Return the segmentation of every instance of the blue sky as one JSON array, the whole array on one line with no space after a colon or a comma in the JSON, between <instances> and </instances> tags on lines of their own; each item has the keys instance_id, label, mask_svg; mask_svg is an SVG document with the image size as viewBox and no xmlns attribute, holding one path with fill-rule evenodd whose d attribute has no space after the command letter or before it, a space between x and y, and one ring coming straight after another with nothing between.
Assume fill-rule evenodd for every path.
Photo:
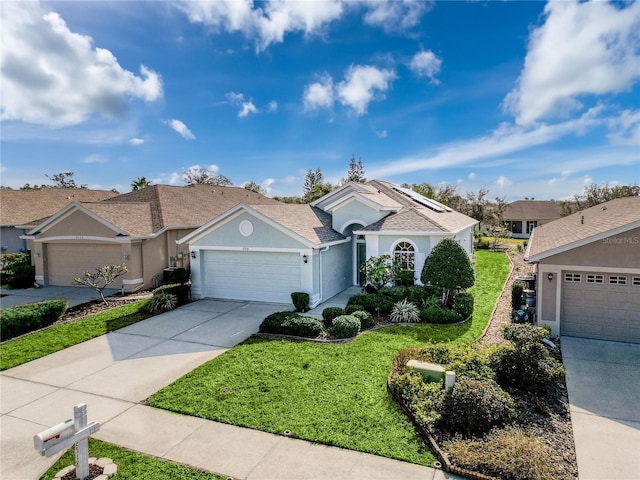
<instances>
[{"instance_id":1,"label":"blue sky","mask_svg":"<svg viewBox=\"0 0 640 480\"><path fill-rule=\"evenodd\" d=\"M235 185L255 180L272 195L300 195L306 170L320 168L328 181L337 182L344 176L352 154L363 160L367 177L402 183L451 183L462 193L488 187L490 195L508 198L566 199L590 183L628 184L640 182L640 2L536 2L288 1L259 2L218 0L214 2L2 2L1 184L12 187L50 182L44 175L73 170L77 182L96 188L130 191L130 182L141 175L156 183L182 185L182 171L196 164L229 177Z\"/></svg>"}]
</instances>

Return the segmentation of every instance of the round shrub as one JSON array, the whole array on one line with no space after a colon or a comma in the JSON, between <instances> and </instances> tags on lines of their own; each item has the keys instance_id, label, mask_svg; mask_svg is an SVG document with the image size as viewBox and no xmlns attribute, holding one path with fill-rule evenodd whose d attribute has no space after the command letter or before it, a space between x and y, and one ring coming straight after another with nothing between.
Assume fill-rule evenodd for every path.
<instances>
[{"instance_id":1,"label":"round shrub","mask_svg":"<svg viewBox=\"0 0 640 480\"><path fill-rule=\"evenodd\" d=\"M355 337L360 330L361 324L359 319L351 315L343 315L335 318L332 323L332 332L336 338L346 338Z\"/></svg>"},{"instance_id":2,"label":"round shrub","mask_svg":"<svg viewBox=\"0 0 640 480\"><path fill-rule=\"evenodd\" d=\"M452 390L446 393L442 399L439 410L441 417L440 424L445 428L454 433L460 433L466 435L481 435L487 432L493 427L505 424L515 419L516 413L515 402L495 381L487 379L462 378L457 382Z\"/></svg>"},{"instance_id":3,"label":"round shrub","mask_svg":"<svg viewBox=\"0 0 640 480\"><path fill-rule=\"evenodd\" d=\"M351 313L351 315L359 319L361 326L361 330L369 329L369 328L373 327L374 323L372 315L368 312L362 310L358 310Z\"/></svg>"},{"instance_id":4,"label":"round shrub","mask_svg":"<svg viewBox=\"0 0 640 480\"><path fill-rule=\"evenodd\" d=\"M286 334L308 338L317 338L323 331L323 323L316 319L310 317L296 316L288 319L283 322L282 327Z\"/></svg>"},{"instance_id":5,"label":"round shrub","mask_svg":"<svg viewBox=\"0 0 640 480\"><path fill-rule=\"evenodd\" d=\"M343 313L349 315L357 311L366 311L366 310L362 305L356 304L350 304L346 306Z\"/></svg>"},{"instance_id":6,"label":"round shrub","mask_svg":"<svg viewBox=\"0 0 640 480\"><path fill-rule=\"evenodd\" d=\"M282 325L284 321L292 317L299 317L295 312L287 311L282 312L276 312L269 315L264 319L259 327L259 333L282 333Z\"/></svg>"},{"instance_id":7,"label":"round shrub","mask_svg":"<svg viewBox=\"0 0 640 480\"><path fill-rule=\"evenodd\" d=\"M322 315L323 323L327 326L331 326L333 319L341 315L345 315L345 310L339 307L328 307L323 310Z\"/></svg>"},{"instance_id":8,"label":"round shrub","mask_svg":"<svg viewBox=\"0 0 640 480\"><path fill-rule=\"evenodd\" d=\"M467 292L457 294L454 298L453 303L453 308L459 315L463 319L467 319L473 312L474 304L474 300L473 295Z\"/></svg>"},{"instance_id":9,"label":"round shrub","mask_svg":"<svg viewBox=\"0 0 640 480\"><path fill-rule=\"evenodd\" d=\"M460 321L460 317L458 313L454 310L446 309L435 306L430 306L421 310L420 315L421 320L426 323L441 324L449 324L456 323Z\"/></svg>"},{"instance_id":10,"label":"round shrub","mask_svg":"<svg viewBox=\"0 0 640 480\"><path fill-rule=\"evenodd\" d=\"M309 304L310 298L308 293L302 292L292 292L291 294L292 302L297 311L301 312L305 312L309 310Z\"/></svg>"}]
</instances>

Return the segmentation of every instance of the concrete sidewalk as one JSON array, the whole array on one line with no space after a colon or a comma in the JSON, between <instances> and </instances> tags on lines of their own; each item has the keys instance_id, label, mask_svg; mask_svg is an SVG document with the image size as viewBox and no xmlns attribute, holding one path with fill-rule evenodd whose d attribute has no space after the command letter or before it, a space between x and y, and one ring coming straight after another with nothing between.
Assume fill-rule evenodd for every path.
<instances>
[{"instance_id":1,"label":"concrete sidewalk","mask_svg":"<svg viewBox=\"0 0 640 480\"><path fill-rule=\"evenodd\" d=\"M227 301L202 300L6 371L0 374L0 426L1 454L0 477L4 480L37 479L57 458L40 457L33 448L33 435L72 416L74 404L85 402L88 407L88 420L100 422L102 428L94 437L144 453L241 479L375 479L379 478L428 479L456 478L437 470L366 454L319 445L257 431L175 414L140 405L148 396L251 335L267 314L287 309L285 305Z\"/></svg>"}]
</instances>

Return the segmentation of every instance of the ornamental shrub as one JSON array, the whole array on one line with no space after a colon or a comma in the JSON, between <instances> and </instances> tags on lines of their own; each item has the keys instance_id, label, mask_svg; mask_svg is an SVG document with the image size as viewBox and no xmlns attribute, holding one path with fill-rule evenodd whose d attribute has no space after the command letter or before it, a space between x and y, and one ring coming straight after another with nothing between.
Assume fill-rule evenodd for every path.
<instances>
[{"instance_id":1,"label":"ornamental shrub","mask_svg":"<svg viewBox=\"0 0 640 480\"><path fill-rule=\"evenodd\" d=\"M259 332L299 336L307 338L316 338L322 333L323 329L322 322L313 318L301 316L294 312L276 312L266 317L261 324L259 328Z\"/></svg>"},{"instance_id":2,"label":"ornamental shrub","mask_svg":"<svg viewBox=\"0 0 640 480\"><path fill-rule=\"evenodd\" d=\"M177 302L177 297L174 295L166 291L159 291L161 292L154 293L147 307L150 313L160 313L170 311L176 308Z\"/></svg>"},{"instance_id":3,"label":"ornamental shrub","mask_svg":"<svg viewBox=\"0 0 640 480\"><path fill-rule=\"evenodd\" d=\"M35 267L31 265L31 261L29 255L25 253L19 253L17 254L8 254L3 256L4 265L2 275L2 282L7 284L11 289L18 289L29 288L33 286L35 282Z\"/></svg>"},{"instance_id":4,"label":"ornamental shrub","mask_svg":"<svg viewBox=\"0 0 640 480\"><path fill-rule=\"evenodd\" d=\"M461 378L456 383L453 389L444 395L440 404L439 412L441 416L440 425L453 433L460 433L467 436L484 434L494 427L508 423L516 419L516 408L514 400L493 380L485 379Z\"/></svg>"},{"instance_id":5,"label":"ornamental shrub","mask_svg":"<svg viewBox=\"0 0 640 480\"><path fill-rule=\"evenodd\" d=\"M404 288L404 298L406 298L413 303L417 305L421 305L425 300L431 296L431 294L428 289L423 286L411 286Z\"/></svg>"},{"instance_id":6,"label":"ornamental shrub","mask_svg":"<svg viewBox=\"0 0 640 480\"><path fill-rule=\"evenodd\" d=\"M453 304L453 308L460 316L462 320L466 319L473 313L474 303L474 299L473 295L467 292L463 292L458 294L454 297Z\"/></svg>"},{"instance_id":7,"label":"ornamental shrub","mask_svg":"<svg viewBox=\"0 0 640 480\"><path fill-rule=\"evenodd\" d=\"M460 322L460 315L456 311L435 306L428 306L430 307L423 308L420 313L420 318L422 322L436 324L450 324Z\"/></svg>"},{"instance_id":8,"label":"ornamental shrub","mask_svg":"<svg viewBox=\"0 0 640 480\"><path fill-rule=\"evenodd\" d=\"M0 312L0 337L3 341L51 325L63 315L67 308L67 300L57 299L37 303L21 305L5 309Z\"/></svg>"},{"instance_id":9,"label":"ornamental shrub","mask_svg":"<svg viewBox=\"0 0 640 480\"><path fill-rule=\"evenodd\" d=\"M521 282L514 282L512 286L511 297L511 305L513 310L519 310L523 302L523 296L524 284Z\"/></svg>"},{"instance_id":10,"label":"ornamental shrub","mask_svg":"<svg viewBox=\"0 0 640 480\"><path fill-rule=\"evenodd\" d=\"M327 326L331 326L333 319L341 315L345 315L345 309L338 307L327 307L322 311L322 315L323 323Z\"/></svg>"},{"instance_id":11,"label":"ornamental shrub","mask_svg":"<svg viewBox=\"0 0 640 480\"><path fill-rule=\"evenodd\" d=\"M302 292L292 292L291 294L292 302L294 306L298 312L305 312L309 310L309 302L310 298L308 293Z\"/></svg>"},{"instance_id":12,"label":"ornamental shrub","mask_svg":"<svg viewBox=\"0 0 640 480\"><path fill-rule=\"evenodd\" d=\"M344 315L336 317L333 321L331 329L335 337L340 339L344 338L348 338L355 337L360 330L361 324L359 319L351 315Z\"/></svg>"},{"instance_id":13,"label":"ornamental shrub","mask_svg":"<svg viewBox=\"0 0 640 480\"><path fill-rule=\"evenodd\" d=\"M448 306L454 290L463 290L471 287L475 282L475 276L473 266L467 253L458 242L453 239L443 239L433 249L427 258L424 264L421 275L421 280L423 284L429 284L443 289L442 306Z\"/></svg>"},{"instance_id":14,"label":"ornamental shrub","mask_svg":"<svg viewBox=\"0 0 640 480\"><path fill-rule=\"evenodd\" d=\"M163 285L153 290L153 295L161 293L167 293L171 294L175 296L177 300L177 306L185 304L189 301L190 295L190 284L181 284L177 283L175 284L171 284Z\"/></svg>"},{"instance_id":15,"label":"ornamental shrub","mask_svg":"<svg viewBox=\"0 0 640 480\"><path fill-rule=\"evenodd\" d=\"M396 272L394 280L395 285L401 287L406 287L413 286L415 282L415 278L413 270L401 269Z\"/></svg>"},{"instance_id":16,"label":"ornamental shrub","mask_svg":"<svg viewBox=\"0 0 640 480\"><path fill-rule=\"evenodd\" d=\"M276 312L269 315L264 319L259 327L259 333L282 333L279 331L283 322L289 318L294 317L300 316L294 312L288 311L281 312Z\"/></svg>"},{"instance_id":17,"label":"ornamental shrub","mask_svg":"<svg viewBox=\"0 0 640 480\"><path fill-rule=\"evenodd\" d=\"M347 308L351 305L358 305L362 306L362 308L370 313L376 313L376 294L364 293L359 294L351 297L350 298L347 303Z\"/></svg>"},{"instance_id":18,"label":"ornamental shrub","mask_svg":"<svg viewBox=\"0 0 640 480\"><path fill-rule=\"evenodd\" d=\"M355 311L349 314L359 319L361 324L361 330L365 330L373 327L374 323L372 315L368 312L361 310Z\"/></svg>"},{"instance_id":19,"label":"ornamental shrub","mask_svg":"<svg viewBox=\"0 0 640 480\"><path fill-rule=\"evenodd\" d=\"M348 315L358 311L366 311L364 307L362 305L354 304L349 304L345 307L344 312L344 314L348 314Z\"/></svg>"},{"instance_id":20,"label":"ornamental shrub","mask_svg":"<svg viewBox=\"0 0 640 480\"><path fill-rule=\"evenodd\" d=\"M421 425L428 428L436 424L441 419L437 409L442 397L445 393L440 382L425 382L423 376L419 373L412 369L408 369L402 373L393 377L391 384L391 389L402 398L404 402L409 408L417 422Z\"/></svg>"},{"instance_id":21,"label":"ornamental shrub","mask_svg":"<svg viewBox=\"0 0 640 480\"><path fill-rule=\"evenodd\" d=\"M391 312L390 317L391 322L398 323L415 323L419 322L420 318L419 311L418 307L413 303L407 300L408 299L403 299L395 304Z\"/></svg>"},{"instance_id":22,"label":"ornamental shrub","mask_svg":"<svg viewBox=\"0 0 640 480\"><path fill-rule=\"evenodd\" d=\"M564 372L563 365L550 355L545 345L541 343L542 339L547 337L548 333L544 329L527 324L515 324L505 327L505 338L508 342L498 347L491 356L491 366L495 373L496 379L500 385L533 393L546 393L552 388Z\"/></svg>"}]
</instances>

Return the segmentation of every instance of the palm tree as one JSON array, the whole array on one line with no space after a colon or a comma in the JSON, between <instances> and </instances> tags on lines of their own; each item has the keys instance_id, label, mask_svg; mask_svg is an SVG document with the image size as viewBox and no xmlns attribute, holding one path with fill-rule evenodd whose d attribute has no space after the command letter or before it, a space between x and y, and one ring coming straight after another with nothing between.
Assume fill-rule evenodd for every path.
<instances>
[{"instance_id":1,"label":"palm tree","mask_svg":"<svg viewBox=\"0 0 640 480\"><path fill-rule=\"evenodd\" d=\"M138 178L133 181L132 180L131 186L132 190L136 190L144 188L151 186L151 182L149 181L144 177L138 177Z\"/></svg>"}]
</instances>

